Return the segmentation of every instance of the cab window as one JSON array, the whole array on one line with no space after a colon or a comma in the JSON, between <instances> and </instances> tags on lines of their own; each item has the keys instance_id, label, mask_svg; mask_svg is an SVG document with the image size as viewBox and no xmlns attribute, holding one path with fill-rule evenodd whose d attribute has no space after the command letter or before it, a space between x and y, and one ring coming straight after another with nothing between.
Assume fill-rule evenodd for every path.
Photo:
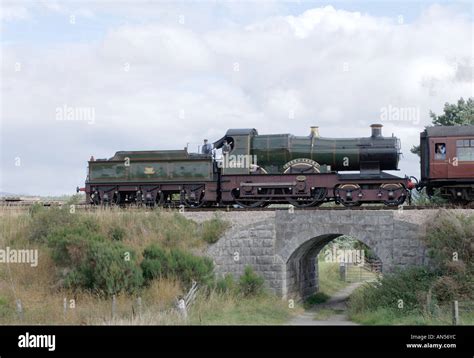
<instances>
[{"instance_id":1,"label":"cab window","mask_svg":"<svg viewBox=\"0 0 474 358\"><path fill-rule=\"evenodd\" d=\"M445 160L446 158L446 144L444 143L435 143L435 150L434 159L437 160Z\"/></svg>"},{"instance_id":2,"label":"cab window","mask_svg":"<svg viewBox=\"0 0 474 358\"><path fill-rule=\"evenodd\" d=\"M474 161L474 140L466 139L461 139L456 141L456 143L457 157L459 161Z\"/></svg>"}]
</instances>

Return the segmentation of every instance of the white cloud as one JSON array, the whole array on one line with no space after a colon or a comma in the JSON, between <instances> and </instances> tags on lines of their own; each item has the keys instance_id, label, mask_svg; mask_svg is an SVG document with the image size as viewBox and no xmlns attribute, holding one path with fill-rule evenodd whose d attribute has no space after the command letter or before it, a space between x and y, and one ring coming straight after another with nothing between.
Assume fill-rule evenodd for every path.
<instances>
[{"instance_id":1,"label":"white cloud","mask_svg":"<svg viewBox=\"0 0 474 358\"><path fill-rule=\"evenodd\" d=\"M18 5L5 4L1 4L0 9L0 20L6 22L10 21L23 20L29 19L31 15L26 7Z\"/></svg>"},{"instance_id":2,"label":"white cloud","mask_svg":"<svg viewBox=\"0 0 474 358\"><path fill-rule=\"evenodd\" d=\"M418 107L421 118L417 123L406 121L384 123L386 135L393 133L402 139L403 150L402 173L418 176L418 159L408 151L418 139L419 131L429 123L429 109L440 112L444 103L472 95L472 80L460 79L456 64L472 69L472 23L448 7L430 6L415 22L399 25L396 20L326 7L311 9L297 16L277 15L242 25L220 19L215 26L203 26L190 15L182 25L176 20L181 9L168 6L158 9L150 5L149 12L158 14L154 20L127 23L127 16L120 25L108 28L101 39L93 41L4 45L2 49L3 150L1 191L25 191L41 194L67 192L83 181L88 156L109 157L117 150L134 149L181 148L189 142L194 149L202 138L217 139L230 127L256 127L260 133L281 132L307 135L310 125L319 125L321 135L335 137L368 136L369 124L380 121L380 109L387 106ZM93 107L96 114L95 123L55 121L55 109L63 105ZM22 155L24 167L14 169L12 157ZM84 9L83 14L97 17L97 9ZM69 13L70 9L57 7L51 11ZM166 21L165 13L172 13L172 21ZM21 71L15 71L15 63L21 63ZM208 14L204 18L210 23L213 17ZM141 13L146 12L147 6L142 3ZM14 139L19 132L22 141ZM81 32L80 21L75 28Z\"/></svg>"}]
</instances>

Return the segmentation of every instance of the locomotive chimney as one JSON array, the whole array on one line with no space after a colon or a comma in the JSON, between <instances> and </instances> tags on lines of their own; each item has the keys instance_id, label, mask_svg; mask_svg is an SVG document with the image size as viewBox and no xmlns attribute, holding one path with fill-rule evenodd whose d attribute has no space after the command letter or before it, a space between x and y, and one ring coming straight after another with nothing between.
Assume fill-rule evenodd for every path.
<instances>
[{"instance_id":1,"label":"locomotive chimney","mask_svg":"<svg viewBox=\"0 0 474 358\"><path fill-rule=\"evenodd\" d=\"M319 127L317 126L311 126L310 129L310 137L319 138L320 136L319 131Z\"/></svg>"},{"instance_id":2,"label":"locomotive chimney","mask_svg":"<svg viewBox=\"0 0 474 358\"><path fill-rule=\"evenodd\" d=\"M372 124L371 126L372 132L371 136L374 138L382 137L382 129L383 125L379 124Z\"/></svg>"}]
</instances>

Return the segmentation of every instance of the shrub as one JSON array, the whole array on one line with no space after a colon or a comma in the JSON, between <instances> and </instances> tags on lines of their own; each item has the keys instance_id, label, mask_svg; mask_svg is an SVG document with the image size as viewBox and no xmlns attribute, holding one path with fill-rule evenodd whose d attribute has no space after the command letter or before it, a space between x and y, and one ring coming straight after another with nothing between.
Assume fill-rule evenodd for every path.
<instances>
[{"instance_id":1,"label":"shrub","mask_svg":"<svg viewBox=\"0 0 474 358\"><path fill-rule=\"evenodd\" d=\"M81 217L72 222L70 226L58 227L52 227L45 239L52 251L52 257L56 264L64 269L63 286L74 289L83 288L104 295L110 295L122 292L133 292L140 288L143 282L142 273L133 251L119 242L108 240L100 234L97 221L91 218Z\"/></svg>"},{"instance_id":2,"label":"shrub","mask_svg":"<svg viewBox=\"0 0 474 358\"><path fill-rule=\"evenodd\" d=\"M70 214L68 210L54 207L48 208L40 208L36 207L30 211L32 218L30 229L29 239L33 241L44 242L47 236L52 232L59 229L64 229L64 228L74 224L78 219L75 214Z\"/></svg>"},{"instance_id":3,"label":"shrub","mask_svg":"<svg viewBox=\"0 0 474 358\"><path fill-rule=\"evenodd\" d=\"M143 285L143 278L141 270L132 251L120 244L113 244L106 242L96 242L90 243L81 263L72 270L67 276L65 281L66 287L71 287L75 288L80 287L102 294L109 295L125 292L132 293L137 291Z\"/></svg>"},{"instance_id":4,"label":"shrub","mask_svg":"<svg viewBox=\"0 0 474 358\"><path fill-rule=\"evenodd\" d=\"M239 283L239 289L241 293L245 296L254 296L262 293L263 289L264 279L255 273L250 266L246 266L244 273L240 278Z\"/></svg>"},{"instance_id":5,"label":"shrub","mask_svg":"<svg viewBox=\"0 0 474 358\"><path fill-rule=\"evenodd\" d=\"M155 244L146 248L143 253L144 258L141 264L144 277L147 282L159 277L172 278L176 278L186 285L192 282L193 280L201 284L208 284L212 281L213 275L213 262L208 258L195 256L191 254L178 249L165 250Z\"/></svg>"},{"instance_id":6,"label":"shrub","mask_svg":"<svg viewBox=\"0 0 474 358\"><path fill-rule=\"evenodd\" d=\"M236 289L236 284L234 280L234 277L230 274L228 274L223 277L217 280L216 279L215 287L216 291L220 293L230 293L235 291Z\"/></svg>"},{"instance_id":7,"label":"shrub","mask_svg":"<svg viewBox=\"0 0 474 358\"><path fill-rule=\"evenodd\" d=\"M125 230L121 227L117 226L112 226L114 227L110 228L108 234L109 238L115 241L122 241L126 235L126 234Z\"/></svg>"},{"instance_id":8,"label":"shrub","mask_svg":"<svg viewBox=\"0 0 474 358\"><path fill-rule=\"evenodd\" d=\"M436 277L431 271L425 268L418 267L414 267L386 275L375 283L368 283L351 296L349 303L350 310L354 312L359 312L381 308L391 310L396 313L406 314L415 310L421 310L425 302L426 294L431 286ZM400 302L403 302L403 308L398 307Z\"/></svg>"},{"instance_id":9,"label":"shrub","mask_svg":"<svg viewBox=\"0 0 474 358\"><path fill-rule=\"evenodd\" d=\"M434 283L433 288L433 292L437 299L441 303L446 303L451 302L455 298L455 294L459 291L459 286L457 282L452 277L446 276L440 276Z\"/></svg>"},{"instance_id":10,"label":"shrub","mask_svg":"<svg viewBox=\"0 0 474 358\"><path fill-rule=\"evenodd\" d=\"M436 218L430 222L431 224L427 231L426 240L430 255L433 259L433 263L438 269L445 270L447 266L455 260L466 264L466 270L472 274L474 271L474 250L472 250L474 243L474 216L466 216L455 214L445 210L441 210Z\"/></svg>"},{"instance_id":11,"label":"shrub","mask_svg":"<svg viewBox=\"0 0 474 358\"><path fill-rule=\"evenodd\" d=\"M201 228L201 236L203 240L210 244L216 243L228 227L228 223L222 220L217 217L215 217L210 220L203 222Z\"/></svg>"}]
</instances>

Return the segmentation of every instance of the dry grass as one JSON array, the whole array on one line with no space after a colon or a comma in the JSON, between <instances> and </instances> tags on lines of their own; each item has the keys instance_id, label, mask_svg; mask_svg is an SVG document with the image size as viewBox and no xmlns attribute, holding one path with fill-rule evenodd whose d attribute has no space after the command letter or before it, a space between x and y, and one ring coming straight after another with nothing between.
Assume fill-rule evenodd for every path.
<instances>
[{"instance_id":1,"label":"dry grass","mask_svg":"<svg viewBox=\"0 0 474 358\"><path fill-rule=\"evenodd\" d=\"M143 325L210 324L275 324L282 323L298 312L294 309L289 309L286 303L273 296L266 295L255 298L244 298L227 294L223 296L213 292L209 296L200 295L185 321L172 308L177 296L184 293L184 289L179 281L167 279L156 280L141 290L142 308L140 313L137 304L137 296L123 294L116 296L115 316L112 320L112 301L84 291L75 292L63 289L58 284L58 269L52 259L50 249L44 244L28 241L29 226L32 220L28 212L23 210L0 209L0 248L39 249L38 267L32 267L28 264L10 264L0 263L0 324L103 325L139 324ZM208 244L200 237L201 225L186 219L179 214L168 213L163 211L145 211L114 209L103 209L86 212L77 212L73 215L91 216L98 221L101 233L105 236L110 236L110 229L119 226L124 232L122 242L136 251L141 261L141 254L144 248L152 243L158 243L165 247L173 247L199 254L205 250ZM21 299L23 310L22 320L16 311L16 299ZM63 304L65 297L68 305L66 312ZM73 299L75 307L70 308Z\"/></svg>"}]
</instances>

